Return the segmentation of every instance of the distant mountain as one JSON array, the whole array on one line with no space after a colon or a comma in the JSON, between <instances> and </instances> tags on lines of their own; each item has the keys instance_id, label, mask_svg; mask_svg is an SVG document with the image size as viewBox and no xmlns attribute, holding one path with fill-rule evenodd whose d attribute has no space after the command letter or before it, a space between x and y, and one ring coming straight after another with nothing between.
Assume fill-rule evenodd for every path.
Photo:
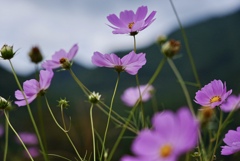
<instances>
[{"instance_id":1,"label":"distant mountain","mask_svg":"<svg viewBox=\"0 0 240 161\"><path fill-rule=\"evenodd\" d=\"M191 50L201 82L202 86L208 83L214 79L220 79L226 81L228 89L233 89L234 94L240 94L240 48L240 10L234 14L218 18L213 18L185 28ZM87 98L72 79L68 71L62 72L56 72L47 94L51 106L55 107L59 98L66 98L70 101L71 109L74 107L73 113L68 109L67 114L84 119L88 118L89 105L86 100ZM175 109L187 105L186 101L180 86L175 76L166 62L161 72L153 85L156 90L156 98L159 110L168 108ZM103 68L87 69L75 63L72 69L80 80L92 91L100 92L104 101L109 105L117 77L117 73L111 69ZM151 77L163 56L156 44L153 44L146 48L138 49L136 51L146 53L147 63L138 73L140 84L146 84ZM180 56L173 60L182 75L185 81L194 82L195 80L187 54L181 32L178 30L167 36L171 39L179 40L182 44L182 48L180 52ZM136 81L135 76L128 75L127 73L121 73L120 81L114 105L114 109L124 115L129 108L124 105L119 98L125 89L131 86L136 86ZM1 77L0 82L0 95L14 100L14 91L18 88L11 73L10 73L1 68L0 73ZM189 91L193 100L195 93L198 89L195 87L188 86ZM20 77L21 85L24 80L35 78L34 74L26 78ZM122 56L130 51L118 51L117 55ZM74 125L76 128L83 125L79 120L75 120L81 125ZM25 109L25 113L18 110L23 116L27 115ZM199 105L194 104L197 110ZM51 118L46 118L46 120L51 120ZM35 101L32 106L36 105ZM12 115L17 115L16 113Z\"/></svg>"}]
</instances>

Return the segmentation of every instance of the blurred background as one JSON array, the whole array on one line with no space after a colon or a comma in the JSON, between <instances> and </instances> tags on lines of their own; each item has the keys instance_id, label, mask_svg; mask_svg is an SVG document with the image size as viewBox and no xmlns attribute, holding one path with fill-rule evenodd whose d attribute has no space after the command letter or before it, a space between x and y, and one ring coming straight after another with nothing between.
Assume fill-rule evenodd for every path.
<instances>
[{"instance_id":1,"label":"blurred background","mask_svg":"<svg viewBox=\"0 0 240 161\"><path fill-rule=\"evenodd\" d=\"M131 10L135 12L138 7L144 5L148 6L149 13L153 10L157 11L155 22L136 36L137 42L137 52L146 52L147 63L139 72L139 79L141 84L146 84L156 69L163 56L156 42L158 36L164 35L171 39L179 40L182 45L179 55L174 61L185 81L194 82L195 80L187 54L183 38L169 0L157 1L114 1L109 0L97 1L69 1L63 0L41 1L21 0L23 1L10 0L1 2L0 19L0 44L14 45L14 50L18 50L12 61L22 85L25 80L35 78L36 67L30 60L28 53L33 46L39 47L45 59L50 59L53 53L61 49L69 50L73 44L78 43L79 49L72 68L78 77L89 89L100 93L104 102L109 105L117 77L117 73L110 69L102 68L95 68L90 61L94 51L105 53L117 53L120 57L133 50L133 38L127 35L112 35L112 29L107 26L108 22L106 16L113 13L118 14L124 10ZM210 1L206 0L199 1L183 0L181 1L173 1L188 38L189 43L200 79L202 86L215 79L226 81L228 89L233 89L233 93L237 95L240 93L240 67L239 63L240 57L240 30L240 0L219 1L215 0ZM89 115L89 104L86 97L71 77L68 71L56 72L46 95L57 118L60 119L60 111L57 100L65 97L69 102L70 107L65 111L67 116L71 117L72 126L70 133L81 155L90 155L92 151L91 133ZM174 74L166 62L158 78L153 84L156 90L154 103L159 111L166 109L176 110L180 107L187 104L180 86ZM71 146L64 135L57 127L50 116L43 98L39 98L43 111L44 121L48 151L52 153L60 154L74 160L75 154ZM0 60L0 96L15 101L14 93L18 88L11 72L9 61ZM119 86L114 104L114 110L126 117L130 108L121 103L120 96L127 87L136 86L135 77L122 72ZM34 132L26 107L16 108L10 114L10 120L18 132L23 131ZM14 141L14 134L10 131L10 137L9 160L21 160L23 150L21 146ZM102 135L107 117L96 107L94 113L95 129ZM124 139L119 146L114 160L118 160L123 155L130 152L131 139ZM107 147L111 150L112 143L118 135L121 128L117 128L116 124L112 123L108 138ZM223 133L230 129L235 129L239 124L238 110L232 123ZM30 105L36 119L39 124L37 99ZM237 160L238 155L224 157L220 156L220 147L217 152L217 160ZM145 106L150 119L153 114L152 103L150 100ZM193 101L197 87L187 86ZM0 139L0 156L3 156L4 142L4 134ZM5 125L4 116L0 115L0 125ZM135 136L131 132L127 132L126 136ZM196 111L200 107L194 103ZM52 158L51 160L61 160Z\"/></svg>"}]
</instances>

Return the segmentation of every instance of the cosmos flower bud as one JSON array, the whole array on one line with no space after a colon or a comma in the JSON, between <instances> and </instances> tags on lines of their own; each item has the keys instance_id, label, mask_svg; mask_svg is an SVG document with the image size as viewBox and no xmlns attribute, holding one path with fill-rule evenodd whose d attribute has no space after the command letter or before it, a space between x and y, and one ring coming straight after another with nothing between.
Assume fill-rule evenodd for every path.
<instances>
[{"instance_id":1,"label":"cosmos flower bud","mask_svg":"<svg viewBox=\"0 0 240 161\"><path fill-rule=\"evenodd\" d=\"M162 45L162 53L166 55L167 57L171 58L179 52L180 48L181 45L179 41L174 40L170 40L166 42Z\"/></svg>"},{"instance_id":2,"label":"cosmos flower bud","mask_svg":"<svg viewBox=\"0 0 240 161\"><path fill-rule=\"evenodd\" d=\"M37 64L43 60L43 57L39 48L35 46L36 47L32 47L31 51L29 52L29 56L31 60L31 62L35 63L36 64Z\"/></svg>"},{"instance_id":3,"label":"cosmos flower bud","mask_svg":"<svg viewBox=\"0 0 240 161\"><path fill-rule=\"evenodd\" d=\"M167 41L167 37L165 36L159 36L157 39L157 43L160 45L162 45Z\"/></svg>"},{"instance_id":4,"label":"cosmos flower bud","mask_svg":"<svg viewBox=\"0 0 240 161\"><path fill-rule=\"evenodd\" d=\"M202 127L206 126L210 121L214 115L214 109L209 106L203 106L199 111L199 115L198 113L199 117L200 123Z\"/></svg>"},{"instance_id":5,"label":"cosmos flower bud","mask_svg":"<svg viewBox=\"0 0 240 161\"><path fill-rule=\"evenodd\" d=\"M62 99L61 99L57 102L59 103L58 106L60 107L67 108L69 106L68 102L70 102L66 100L66 98Z\"/></svg>"},{"instance_id":6,"label":"cosmos flower bud","mask_svg":"<svg viewBox=\"0 0 240 161\"><path fill-rule=\"evenodd\" d=\"M90 102L94 104L98 103L99 99L100 101L101 95L99 93L93 92L89 95L89 98L88 96L89 102Z\"/></svg>"},{"instance_id":7,"label":"cosmos flower bud","mask_svg":"<svg viewBox=\"0 0 240 161\"><path fill-rule=\"evenodd\" d=\"M10 59L14 57L12 56L14 56L16 52L13 52L13 46L11 46L4 44L0 51L1 55L2 58L5 59Z\"/></svg>"},{"instance_id":8,"label":"cosmos flower bud","mask_svg":"<svg viewBox=\"0 0 240 161\"><path fill-rule=\"evenodd\" d=\"M0 96L0 110L11 109L11 105L10 101L8 101L4 98Z\"/></svg>"}]
</instances>

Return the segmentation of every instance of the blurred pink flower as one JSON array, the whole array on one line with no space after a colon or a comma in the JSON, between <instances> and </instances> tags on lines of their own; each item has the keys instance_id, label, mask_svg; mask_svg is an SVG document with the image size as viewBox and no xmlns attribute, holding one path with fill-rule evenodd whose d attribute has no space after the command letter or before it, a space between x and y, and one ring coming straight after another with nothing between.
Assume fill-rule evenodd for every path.
<instances>
[{"instance_id":1,"label":"blurred pink flower","mask_svg":"<svg viewBox=\"0 0 240 161\"><path fill-rule=\"evenodd\" d=\"M232 110L239 109L240 107L240 95L238 96L234 95L230 95L227 99L220 107L222 111L227 112L231 112Z\"/></svg>"},{"instance_id":2,"label":"blurred pink flower","mask_svg":"<svg viewBox=\"0 0 240 161\"><path fill-rule=\"evenodd\" d=\"M42 67L45 69L53 69L57 68L62 67L65 69L69 69L71 67L71 63L70 61L74 58L77 53L78 49L78 45L77 44L73 45L73 46L68 53L64 50L62 49L56 52L55 53L52 57L52 60L46 60L46 61L42 63Z\"/></svg>"},{"instance_id":3,"label":"blurred pink flower","mask_svg":"<svg viewBox=\"0 0 240 161\"><path fill-rule=\"evenodd\" d=\"M128 73L132 75L136 75L137 74L139 69L144 65L145 65L146 61L145 55L146 54L142 53L137 54L133 51L131 52L123 57L124 58L119 58L116 54L112 53L113 54L102 54L99 52L94 52L94 54L92 57L92 63L96 65L96 66L103 67L113 68L118 72L126 71Z\"/></svg>"},{"instance_id":4,"label":"blurred pink flower","mask_svg":"<svg viewBox=\"0 0 240 161\"><path fill-rule=\"evenodd\" d=\"M35 147L29 147L28 150L32 157L34 158L39 156L40 154L39 149L38 148L34 146ZM29 158L29 156L25 150L24 152L24 156L27 158Z\"/></svg>"},{"instance_id":5,"label":"blurred pink flower","mask_svg":"<svg viewBox=\"0 0 240 161\"><path fill-rule=\"evenodd\" d=\"M222 104L232 92L232 90L227 91L226 84L226 83L223 84L221 80L214 80L209 83L210 84L205 85L202 89L197 92L196 93L195 99L194 101L198 104L202 105L203 106L208 106L213 108Z\"/></svg>"},{"instance_id":6,"label":"blurred pink flower","mask_svg":"<svg viewBox=\"0 0 240 161\"><path fill-rule=\"evenodd\" d=\"M131 107L135 105L138 100L139 98L140 100L139 89L140 89L141 92L142 102L146 102L147 101L151 98L153 93L152 92L154 91L154 87L152 85L148 85L148 84L146 85L140 85L140 87L139 88L137 87L133 87L127 88L124 92L121 97L121 99L126 105Z\"/></svg>"},{"instance_id":7,"label":"blurred pink flower","mask_svg":"<svg viewBox=\"0 0 240 161\"><path fill-rule=\"evenodd\" d=\"M54 74L52 70L41 70L40 73L39 77L40 79L38 83L38 81L34 79L28 80L23 83L23 87L24 93L29 104L39 95L40 95L44 94L45 90L50 86L52 78ZM20 106L24 106L27 104L21 91L20 90L16 90L18 91L15 91L15 96L18 101L15 101L15 105L16 103L20 108Z\"/></svg>"},{"instance_id":8,"label":"blurred pink flower","mask_svg":"<svg viewBox=\"0 0 240 161\"><path fill-rule=\"evenodd\" d=\"M155 114L152 120L153 129L145 129L141 131L135 139L132 145L132 151L135 156L124 156L120 161L174 161L178 160L178 157L194 148L197 144L198 140L198 134L199 126L198 122L192 114L188 108L180 108L176 114L170 111L164 111L160 113Z\"/></svg>"},{"instance_id":9,"label":"blurred pink flower","mask_svg":"<svg viewBox=\"0 0 240 161\"><path fill-rule=\"evenodd\" d=\"M19 135L20 137L24 143L24 144L31 145L37 145L38 144L38 140L36 135L34 133L26 132L19 132ZM21 142L17 139L19 138L16 138L17 142L19 143Z\"/></svg>"},{"instance_id":10,"label":"blurred pink flower","mask_svg":"<svg viewBox=\"0 0 240 161\"><path fill-rule=\"evenodd\" d=\"M240 151L240 127L238 127L236 131L232 130L229 130L227 134L226 134L224 139L223 140L225 144L228 144L225 146L221 146L222 149L221 154L224 155L230 155Z\"/></svg>"},{"instance_id":11,"label":"blurred pink flower","mask_svg":"<svg viewBox=\"0 0 240 161\"><path fill-rule=\"evenodd\" d=\"M113 25L109 25L110 27L114 29L112 33L115 34L126 34L135 35L140 31L141 31L147 27L155 20L154 17L156 13L156 11L152 11L148 17L146 19L146 17L148 10L147 6L142 6L137 9L136 13L135 13L131 10L127 10L120 12L119 19L115 14L111 14L107 17L108 21Z\"/></svg>"}]
</instances>

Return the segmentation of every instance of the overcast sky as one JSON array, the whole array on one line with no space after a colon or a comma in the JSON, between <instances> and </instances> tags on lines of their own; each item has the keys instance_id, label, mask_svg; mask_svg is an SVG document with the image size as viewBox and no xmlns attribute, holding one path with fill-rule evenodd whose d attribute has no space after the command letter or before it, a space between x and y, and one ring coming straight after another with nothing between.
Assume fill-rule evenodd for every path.
<instances>
[{"instance_id":1,"label":"overcast sky","mask_svg":"<svg viewBox=\"0 0 240 161\"><path fill-rule=\"evenodd\" d=\"M107 26L108 22L106 16L113 13L118 15L122 10L132 10L135 12L138 7L144 5L148 6L149 13L154 10L157 11L155 22L151 24L148 28L137 35L137 47L144 47L154 42L159 35L166 35L178 28L177 20L171 7L169 0L150 0L146 1L142 0L70 0L2 0L0 14L0 47L4 44L13 45L15 50L19 49L12 61L16 70L19 75L28 75L34 71L34 66L30 61L27 54L32 46L39 46L43 54L45 59L50 59L55 52L61 49L69 50L73 44L78 43L79 47L78 53L74 60L77 63L79 63L86 67L93 67L91 61L91 57L94 51L98 51L104 53L108 53L125 49L133 50L133 38L127 35L113 35L111 28ZM198 1L192 0L173 0L182 23L186 26L213 17L220 17L240 9L240 0L202 0ZM8 61L0 60L0 65L10 70Z\"/></svg>"}]
</instances>

